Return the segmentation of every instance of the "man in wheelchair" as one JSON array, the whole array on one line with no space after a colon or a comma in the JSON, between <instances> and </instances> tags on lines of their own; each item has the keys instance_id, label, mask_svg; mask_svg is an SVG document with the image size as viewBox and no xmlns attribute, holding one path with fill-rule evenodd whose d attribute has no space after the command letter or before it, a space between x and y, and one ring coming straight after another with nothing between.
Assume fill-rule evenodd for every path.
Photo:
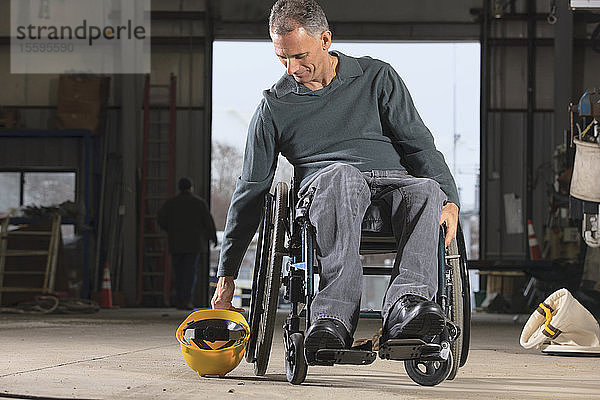
<instances>
[{"instance_id":1,"label":"man in wheelchair","mask_svg":"<svg viewBox=\"0 0 600 400\"><path fill-rule=\"evenodd\" d=\"M438 241L440 224L446 224L446 246L455 237L458 220L458 195L456 186L442 154L435 147L433 137L420 118L402 80L389 64L368 57L354 58L330 49L332 35L321 7L313 0L278 0L272 8L269 21L270 33L276 54L286 69L286 73L270 89L266 90L250 124L242 169L228 214L218 269L219 280L212 302L214 308L243 311L232 306L235 279L243 256L259 224L265 195L272 185L279 152L294 165L295 178L299 183L298 200L310 200L309 219L315 230L318 261L321 267L319 289L310 308L311 325L307 331L304 344L307 360L320 349L344 349L350 347L358 319L362 285L362 269L359 252L362 231L378 231L387 227L394 235L398 244L392 279L382 306L383 328L382 340L412 338L426 339L441 333L445 323L445 315L439 304L433 301L438 285Z\"/></svg>"}]
</instances>

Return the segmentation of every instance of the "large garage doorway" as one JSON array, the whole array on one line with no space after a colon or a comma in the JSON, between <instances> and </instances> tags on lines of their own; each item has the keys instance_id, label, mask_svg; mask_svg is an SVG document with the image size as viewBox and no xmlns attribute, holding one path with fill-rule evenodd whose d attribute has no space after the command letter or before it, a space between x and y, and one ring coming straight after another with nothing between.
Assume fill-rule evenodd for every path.
<instances>
[{"instance_id":1,"label":"large garage doorway","mask_svg":"<svg viewBox=\"0 0 600 400\"><path fill-rule=\"evenodd\" d=\"M390 63L400 75L409 89L419 114L434 136L437 148L442 152L457 182L461 204L461 221L471 258L478 258L480 98L480 44L475 42L455 42L434 43L412 42L401 43L393 42L334 42L331 48L356 57L367 55ZM230 199L240 172L248 125L264 89L271 87L285 71L274 53L272 43L263 41L215 41L213 50L212 192L211 207L218 229L223 230ZM253 262L252 245L241 268L239 280L250 279ZM281 157L276 178L280 177L284 179L291 174L291 166ZM383 258L376 258L365 262L388 263L393 261ZM216 264L219 255L216 251L211 258L211 264ZM385 287L386 283L381 282L374 285ZM472 283L477 286L477 280L472 278Z\"/></svg>"}]
</instances>

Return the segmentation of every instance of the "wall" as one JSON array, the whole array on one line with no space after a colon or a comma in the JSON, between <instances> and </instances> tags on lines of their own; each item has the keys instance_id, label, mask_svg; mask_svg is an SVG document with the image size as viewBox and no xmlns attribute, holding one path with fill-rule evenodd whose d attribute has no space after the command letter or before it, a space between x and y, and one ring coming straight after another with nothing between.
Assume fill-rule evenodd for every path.
<instances>
[{"instance_id":1,"label":"wall","mask_svg":"<svg viewBox=\"0 0 600 400\"><path fill-rule=\"evenodd\" d=\"M206 47L208 29L205 1L163 1L152 1L152 10L157 12L152 19L152 61L151 68L152 84L167 84L171 73L177 77L176 156L175 177L188 176L194 180L196 191L208 199L210 192L210 79L210 47ZM96 170L101 171L105 147L112 170L121 174L107 174L106 187L123 189L122 203L126 211L123 229L124 264L122 286L129 304L135 303L136 280L138 177L141 159L143 77L134 75L114 75L111 80L111 92L107 112L107 131L95 141L98 152ZM50 74L28 75L10 73L9 39L10 1L0 0L0 81L3 87L0 91L0 105L20 108L22 127L29 129L55 129L56 93L59 76ZM4 139L0 151L0 167L33 164L39 167L60 165L71 166L79 154L77 144L47 140L29 140L24 147L21 140ZM99 215L98 204L100 197L100 176L91 176L96 193L93 215ZM112 216L114 204L107 204L103 214ZM112 231L105 225L103 236ZM89 265L92 271L97 265ZM119 163L118 168L111 166Z\"/></svg>"},{"instance_id":2,"label":"wall","mask_svg":"<svg viewBox=\"0 0 600 400\"><path fill-rule=\"evenodd\" d=\"M597 86L600 57L592 50L589 35L596 24L585 23L590 13L574 13L568 10L568 0L558 0L559 18L556 24L549 24L546 19L550 9L550 2L537 0L535 19L535 39L533 48L534 76L533 131L528 131L527 121L528 97L527 1L517 1L515 13L508 12L499 19L490 18L488 54L483 64L488 66L488 74L482 85L484 92L482 109L487 109L487 116L483 114L481 182L482 193L481 218L481 259L529 259L525 220L531 217L538 240L541 244L550 203L549 186L553 182L552 155L556 147L563 143L569 123L568 103L577 101L585 89ZM503 195L514 192L523 202L523 234L507 234ZM531 151L527 151L527 136L531 135ZM532 205L527 216L528 199ZM528 161L530 166L528 179Z\"/></svg>"}]
</instances>

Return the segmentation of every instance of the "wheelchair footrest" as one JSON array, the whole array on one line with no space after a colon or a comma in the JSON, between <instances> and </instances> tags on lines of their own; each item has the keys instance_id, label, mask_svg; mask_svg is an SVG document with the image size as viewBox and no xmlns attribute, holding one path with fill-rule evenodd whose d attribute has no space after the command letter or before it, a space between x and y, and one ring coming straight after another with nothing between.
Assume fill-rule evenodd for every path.
<instances>
[{"instance_id":1,"label":"wheelchair footrest","mask_svg":"<svg viewBox=\"0 0 600 400\"><path fill-rule=\"evenodd\" d=\"M330 366L336 364L369 365L375 361L377 354L375 351L344 349L321 349L316 352L316 358L315 362L309 365L325 365Z\"/></svg>"},{"instance_id":2,"label":"wheelchair footrest","mask_svg":"<svg viewBox=\"0 0 600 400\"><path fill-rule=\"evenodd\" d=\"M420 339L389 339L379 347L379 357L383 359L392 360L405 360L416 359L432 361L440 361L444 359L439 355L443 347L438 344L434 343L427 343Z\"/></svg>"}]
</instances>

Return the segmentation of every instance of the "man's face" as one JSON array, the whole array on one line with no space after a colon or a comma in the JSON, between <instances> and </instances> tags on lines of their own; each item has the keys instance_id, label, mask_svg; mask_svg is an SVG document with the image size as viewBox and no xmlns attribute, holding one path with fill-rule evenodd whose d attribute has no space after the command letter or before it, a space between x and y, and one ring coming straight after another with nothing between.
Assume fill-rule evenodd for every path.
<instances>
[{"instance_id":1,"label":"man's face","mask_svg":"<svg viewBox=\"0 0 600 400\"><path fill-rule=\"evenodd\" d=\"M300 27L289 33L284 35L280 35L272 33L271 36L276 54L282 63L286 67L288 75L292 75L297 82L304 84L310 88L312 82L321 82L328 72L330 59L327 53L331 43L331 35L329 31L324 31L320 38L316 38L308 34L304 29Z\"/></svg>"}]
</instances>

